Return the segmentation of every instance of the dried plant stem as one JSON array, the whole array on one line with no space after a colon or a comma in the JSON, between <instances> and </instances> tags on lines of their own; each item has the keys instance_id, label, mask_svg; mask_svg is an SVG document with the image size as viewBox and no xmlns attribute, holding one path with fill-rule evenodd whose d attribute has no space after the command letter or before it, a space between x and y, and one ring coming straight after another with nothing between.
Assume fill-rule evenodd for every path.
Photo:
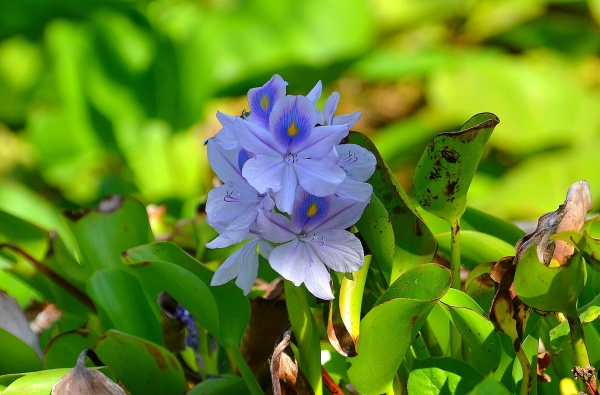
<instances>
[{"instance_id":1,"label":"dried plant stem","mask_svg":"<svg viewBox=\"0 0 600 395\"><path fill-rule=\"evenodd\" d=\"M18 246L12 243L0 243L0 248L8 248L25 258L28 261L41 273L73 296L93 312L96 313L96 308L93 302L86 294L82 292L54 271L43 264Z\"/></svg>"}]
</instances>

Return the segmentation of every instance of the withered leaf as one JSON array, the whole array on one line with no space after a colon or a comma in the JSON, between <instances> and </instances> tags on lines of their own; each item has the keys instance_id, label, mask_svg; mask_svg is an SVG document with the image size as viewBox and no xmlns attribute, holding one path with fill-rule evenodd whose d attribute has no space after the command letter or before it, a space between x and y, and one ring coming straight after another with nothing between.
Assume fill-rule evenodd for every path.
<instances>
[{"instance_id":1,"label":"withered leaf","mask_svg":"<svg viewBox=\"0 0 600 395\"><path fill-rule=\"evenodd\" d=\"M289 345L291 336L291 329L284 331L283 338L276 346L271 360L270 367L274 395L314 395L314 392L305 376L299 368L296 361L292 350Z\"/></svg>"},{"instance_id":2,"label":"withered leaf","mask_svg":"<svg viewBox=\"0 0 600 395\"><path fill-rule=\"evenodd\" d=\"M93 353L93 351L86 349L79 356L75 367L72 369L55 384L50 395L79 395L83 394L90 395L125 395L124 390L99 371L87 368L84 364L85 359L88 353Z\"/></svg>"}]
</instances>

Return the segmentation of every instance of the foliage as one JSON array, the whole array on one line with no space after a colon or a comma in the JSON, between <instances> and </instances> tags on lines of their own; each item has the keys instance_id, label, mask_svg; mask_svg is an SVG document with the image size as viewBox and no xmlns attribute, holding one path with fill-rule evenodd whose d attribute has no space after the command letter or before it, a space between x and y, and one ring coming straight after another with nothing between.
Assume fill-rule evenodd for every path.
<instances>
[{"instance_id":1,"label":"foliage","mask_svg":"<svg viewBox=\"0 0 600 395\"><path fill-rule=\"evenodd\" d=\"M274 387L303 394L397 394L558 393L568 388L575 370L578 390L595 393L594 370L600 362L598 219L585 220L600 181L597 169L599 84L597 80L599 1L409 1L373 0L285 2L278 1L96 0L86 2L29 0L0 2L0 287L34 318L58 309L59 319L39 328L39 350L24 339L31 334L6 326L9 308L0 311L0 363L0 393L49 393L60 380L83 368L86 348L89 365L133 394L262 394ZM289 83L288 93L307 94L318 79L324 80L309 109L295 111L332 127L354 123L338 121L327 110L339 96L319 101L320 90L341 92L339 113L363 112L352 132L338 126L333 144L362 147L375 164L375 173L367 180L372 196L363 213L334 231L361 242L360 258L344 274L328 270L339 262L324 262L318 296L298 272L292 279L282 267L298 267L293 254L274 266L266 251L304 238L291 209L297 195L274 196L273 213L261 215L262 227L285 223L288 239L270 230L269 247L250 240L238 247L244 236L216 250L205 247L224 231L221 219L236 220L237 212L222 211L215 219L210 189L226 178L211 158L218 126L214 113L217 108L235 122L258 113L256 103L238 98L278 73ZM233 285L223 263L253 251L257 274ZM339 186L332 174L340 169L322 162L312 176L329 178L328 193ZM508 221L540 217L537 229L527 234ZM275 193L273 181L252 174L252 189ZM567 201L552 213L571 184Z\"/></svg>"}]
</instances>

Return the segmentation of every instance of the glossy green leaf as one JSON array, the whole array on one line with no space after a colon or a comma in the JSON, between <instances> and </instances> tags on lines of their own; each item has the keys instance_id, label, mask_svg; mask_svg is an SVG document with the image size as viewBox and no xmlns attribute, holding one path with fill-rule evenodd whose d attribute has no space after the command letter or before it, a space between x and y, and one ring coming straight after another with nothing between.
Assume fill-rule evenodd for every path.
<instances>
[{"instance_id":1,"label":"glossy green leaf","mask_svg":"<svg viewBox=\"0 0 600 395\"><path fill-rule=\"evenodd\" d=\"M299 351L299 367L302 371L315 392L318 393L322 391L322 385L320 355L320 342L318 329L314 318L310 309L305 290L301 287L296 287L290 282L286 280L285 285L286 304L290 321L297 343Z\"/></svg>"},{"instance_id":2,"label":"glossy green leaf","mask_svg":"<svg viewBox=\"0 0 600 395\"><path fill-rule=\"evenodd\" d=\"M384 392L396 373L412 340L421 327L426 318L438 299L442 297L449 288L451 277L450 272L445 268L435 264L423 264L408 270L393 283L385 294L380 298L375 306L361 321L360 334L356 348L358 355L352 358L346 358L349 365L348 375L352 384L359 392L367 394L379 394Z\"/></svg>"},{"instance_id":3,"label":"glossy green leaf","mask_svg":"<svg viewBox=\"0 0 600 395\"><path fill-rule=\"evenodd\" d=\"M77 241L81 255L81 262L90 275L96 270L116 268L122 267L121 254L129 248L149 243L152 237L148 218L145 207L138 201L133 199L113 195L106 198L93 208L83 214L76 213L70 216L70 224Z\"/></svg>"},{"instance_id":4,"label":"glossy green leaf","mask_svg":"<svg viewBox=\"0 0 600 395\"><path fill-rule=\"evenodd\" d=\"M117 377L131 393L164 395L178 394L183 393L185 382L182 367L173 355L161 347L145 340L117 331L109 330L99 339L94 349L101 361L114 370Z\"/></svg>"},{"instance_id":5,"label":"glossy green leaf","mask_svg":"<svg viewBox=\"0 0 600 395\"><path fill-rule=\"evenodd\" d=\"M489 395L510 395L511 393L506 387L499 382L495 380L493 376L488 376L482 381L477 384L467 395L478 395L482 394Z\"/></svg>"},{"instance_id":6,"label":"glossy green leaf","mask_svg":"<svg viewBox=\"0 0 600 395\"><path fill-rule=\"evenodd\" d=\"M41 258L47 247L47 232L41 228L4 211L0 210L0 241L14 243L34 257ZM0 253L6 253L3 249Z\"/></svg>"},{"instance_id":7,"label":"glossy green leaf","mask_svg":"<svg viewBox=\"0 0 600 395\"><path fill-rule=\"evenodd\" d=\"M0 394L13 382L19 378L27 374L25 373L18 373L14 374L9 374L0 376Z\"/></svg>"},{"instance_id":8,"label":"glossy green leaf","mask_svg":"<svg viewBox=\"0 0 600 395\"><path fill-rule=\"evenodd\" d=\"M502 240L488 234L473 231L461 230L461 265L465 266L467 269L471 269L480 264L486 262L495 262L505 256L514 255L515 247ZM445 233L437 236L440 251L450 258L451 251L451 235L449 231Z\"/></svg>"},{"instance_id":9,"label":"glossy green leaf","mask_svg":"<svg viewBox=\"0 0 600 395\"><path fill-rule=\"evenodd\" d=\"M374 258L380 268L389 268L393 267L395 251L395 241L394 232L387 209L375 194L373 194L370 201L358 222L356 226Z\"/></svg>"},{"instance_id":10,"label":"glossy green leaf","mask_svg":"<svg viewBox=\"0 0 600 395\"><path fill-rule=\"evenodd\" d=\"M55 233L51 233L49 240L49 248L43 262L44 264L80 290L85 290L85 286L90 274L73 256L66 246L61 237Z\"/></svg>"},{"instance_id":11,"label":"glossy green leaf","mask_svg":"<svg viewBox=\"0 0 600 395\"><path fill-rule=\"evenodd\" d=\"M133 264L151 261L159 261L174 264L192 273L206 285L214 298L219 316L219 322L226 323L219 326L218 339L224 346L237 347L247 326L250 315L250 306L248 300L243 294L240 289L231 282L217 287L210 286L213 272L174 244L166 242L159 242L128 249L123 255L124 261L128 264ZM177 301L183 304L182 300Z\"/></svg>"},{"instance_id":12,"label":"glossy green leaf","mask_svg":"<svg viewBox=\"0 0 600 395\"><path fill-rule=\"evenodd\" d=\"M100 335L96 333L83 329L78 329L73 331L63 333L51 339L44 351L44 364L47 369L64 368L68 367L72 368L76 364L79 354L84 350L88 348L93 348Z\"/></svg>"},{"instance_id":13,"label":"glossy green leaf","mask_svg":"<svg viewBox=\"0 0 600 395\"><path fill-rule=\"evenodd\" d=\"M19 395L23 394L34 395L49 395L54 385L66 374L72 369L70 368L57 369L43 370L26 374L23 375L10 383L1 395ZM97 369L114 381L114 373L108 368L102 367ZM0 384L0 389L2 388Z\"/></svg>"},{"instance_id":14,"label":"glossy green leaf","mask_svg":"<svg viewBox=\"0 0 600 395\"><path fill-rule=\"evenodd\" d=\"M481 374L486 375L496 370L500 362L502 349L499 336L492 322L486 317L482 308L472 299L466 294L454 289L449 289L447 293L440 299L439 303L443 306L451 321L460 334L462 339L471 350L472 364Z\"/></svg>"},{"instance_id":15,"label":"glossy green leaf","mask_svg":"<svg viewBox=\"0 0 600 395\"><path fill-rule=\"evenodd\" d=\"M28 345L23 341L11 333L1 328L0 329L0 355L3 355L0 359L0 374L20 373L38 370L42 369L42 362L39 355Z\"/></svg>"},{"instance_id":16,"label":"glossy green leaf","mask_svg":"<svg viewBox=\"0 0 600 395\"><path fill-rule=\"evenodd\" d=\"M509 244L514 246L519 239L525 235L525 232L512 223L496 217L492 215L469 206L468 205L461 218L461 226L462 230L473 230L493 236L506 242Z\"/></svg>"},{"instance_id":17,"label":"glossy green leaf","mask_svg":"<svg viewBox=\"0 0 600 395\"><path fill-rule=\"evenodd\" d=\"M409 393L428 395L454 394L459 395L468 393L474 389L478 383L482 382L484 377L471 366L463 361L448 357L441 358L431 358L415 361L408 380L408 389Z\"/></svg>"},{"instance_id":18,"label":"glossy green leaf","mask_svg":"<svg viewBox=\"0 0 600 395\"><path fill-rule=\"evenodd\" d=\"M468 190L480 160L485 145L499 120L496 116L490 113L483 113L474 116L462 126L460 131L440 133L433 138L424 152L416 168L413 185L413 192L419 203L424 209L452 223L458 220L462 215L466 208Z\"/></svg>"},{"instance_id":19,"label":"glossy green leaf","mask_svg":"<svg viewBox=\"0 0 600 395\"><path fill-rule=\"evenodd\" d=\"M219 317L217 305L207 285L196 276L189 271L181 267L171 263L156 261L158 262L144 262L135 264L128 262L125 263L134 268L132 274L136 276L143 288L148 300L157 300L158 294L162 292L167 292L189 311L195 319L207 329L212 334L217 338L219 334Z\"/></svg>"},{"instance_id":20,"label":"glossy green leaf","mask_svg":"<svg viewBox=\"0 0 600 395\"><path fill-rule=\"evenodd\" d=\"M572 257L567 265L556 267L546 266L539 261L536 249L533 245L523 255L517 266L514 281L514 288L516 293L524 303L531 307L542 311L557 312L563 312L575 308L577 300L585 284L586 278L586 267L581 254L576 254Z\"/></svg>"},{"instance_id":21,"label":"glossy green leaf","mask_svg":"<svg viewBox=\"0 0 600 395\"><path fill-rule=\"evenodd\" d=\"M97 271L90 279L87 286L87 293L94 302L109 318L111 322L105 323L109 328L112 323L114 329L139 337L158 344L162 344L162 334L160 325L148 303L142 286L136 277L122 270Z\"/></svg>"},{"instance_id":22,"label":"glossy green leaf","mask_svg":"<svg viewBox=\"0 0 600 395\"><path fill-rule=\"evenodd\" d=\"M567 321L562 322L562 323L550 330L549 335L550 341L550 345L555 353L560 353L571 339L569 326ZM600 316L600 294L589 303L578 310L580 312L579 318L582 325L584 325L594 321Z\"/></svg>"},{"instance_id":23,"label":"glossy green leaf","mask_svg":"<svg viewBox=\"0 0 600 395\"><path fill-rule=\"evenodd\" d=\"M341 319L350 335L355 343L359 336L360 332L360 325L362 302L364 290L371 259L371 255L366 255L364 264L362 268L356 272L345 274L341 282L339 294L339 306Z\"/></svg>"},{"instance_id":24,"label":"glossy green leaf","mask_svg":"<svg viewBox=\"0 0 600 395\"><path fill-rule=\"evenodd\" d=\"M351 132L348 137L348 142L362 146L374 154L377 160L376 171L368 181L373 187L374 193L387 210L388 214L388 221L392 226L396 248L392 267L388 266L389 252L382 254L382 261L376 254L374 258L380 266L382 272L389 285L393 282L406 270L421 263L426 263L430 262L437 249L437 244L433 235L419 216L414 205L406 193L397 182L388 166L383 160L373 142L360 133ZM379 221L386 221L381 215L381 210L377 209L377 216ZM373 225L367 223L364 232L372 231ZM375 251L381 248L374 247ZM385 246L386 252L389 247ZM389 231L384 232L389 235Z\"/></svg>"},{"instance_id":25,"label":"glossy green leaf","mask_svg":"<svg viewBox=\"0 0 600 395\"><path fill-rule=\"evenodd\" d=\"M241 395L251 395L243 379L239 376L227 375L219 375L217 377L206 379L186 393L186 395L203 395L207 394L214 395L228 395L232 394Z\"/></svg>"},{"instance_id":26,"label":"glossy green leaf","mask_svg":"<svg viewBox=\"0 0 600 395\"><path fill-rule=\"evenodd\" d=\"M480 307L486 312L488 312L495 292L495 283L491 278L490 274L496 262L486 262L476 266L470 270L465 283L465 293L475 300Z\"/></svg>"}]
</instances>

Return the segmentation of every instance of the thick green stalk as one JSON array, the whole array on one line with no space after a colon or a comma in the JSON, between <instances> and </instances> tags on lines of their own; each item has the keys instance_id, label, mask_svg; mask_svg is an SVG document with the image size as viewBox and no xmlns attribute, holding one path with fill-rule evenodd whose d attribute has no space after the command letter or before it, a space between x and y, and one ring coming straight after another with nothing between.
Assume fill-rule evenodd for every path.
<instances>
[{"instance_id":1,"label":"thick green stalk","mask_svg":"<svg viewBox=\"0 0 600 395\"><path fill-rule=\"evenodd\" d=\"M264 395L264 394L254 375L244 359L239 348L234 347L226 349L233 360L241 374L244 381L249 390L252 395Z\"/></svg>"},{"instance_id":2,"label":"thick green stalk","mask_svg":"<svg viewBox=\"0 0 600 395\"><path fill-rule=\"evenodd\" d=\"M286 303L291 325L295 335L299 352L299 366L313 389L315 395L322 395L323 391L323 384L321 371L320 340L317 326L309 306L304 290L285 279L285 289Z\"/></svg>"},{"instance_id":3,"label":"thick green stalk","mask_svg":"<svg viewBox=\"0 0 600 395\"><path fill-rule=\"evenodd\" d=\"M522 346L523 345L519 345L519 349L515 351L518 359L519 359L522 369L523 373L523 377L521 382L521 386L519 394L522 395L529 395L531 391L532 381L532 372L531 365L527 356Z\"/></svg>"},{"instance_id":4,"label":"thick green stalk","mask_svg":"<svg viewBox=\"0 0 600 395\"><path fill-rule=\"evenodd\" d=\"M583 327L580 321L579 316L575 308L570 311L564 313L566 317L570 328L571 342L574 353L576 365L585 368L590 365L590 363L587 348L585 344Z\"/></svg>"}]
</instances>

